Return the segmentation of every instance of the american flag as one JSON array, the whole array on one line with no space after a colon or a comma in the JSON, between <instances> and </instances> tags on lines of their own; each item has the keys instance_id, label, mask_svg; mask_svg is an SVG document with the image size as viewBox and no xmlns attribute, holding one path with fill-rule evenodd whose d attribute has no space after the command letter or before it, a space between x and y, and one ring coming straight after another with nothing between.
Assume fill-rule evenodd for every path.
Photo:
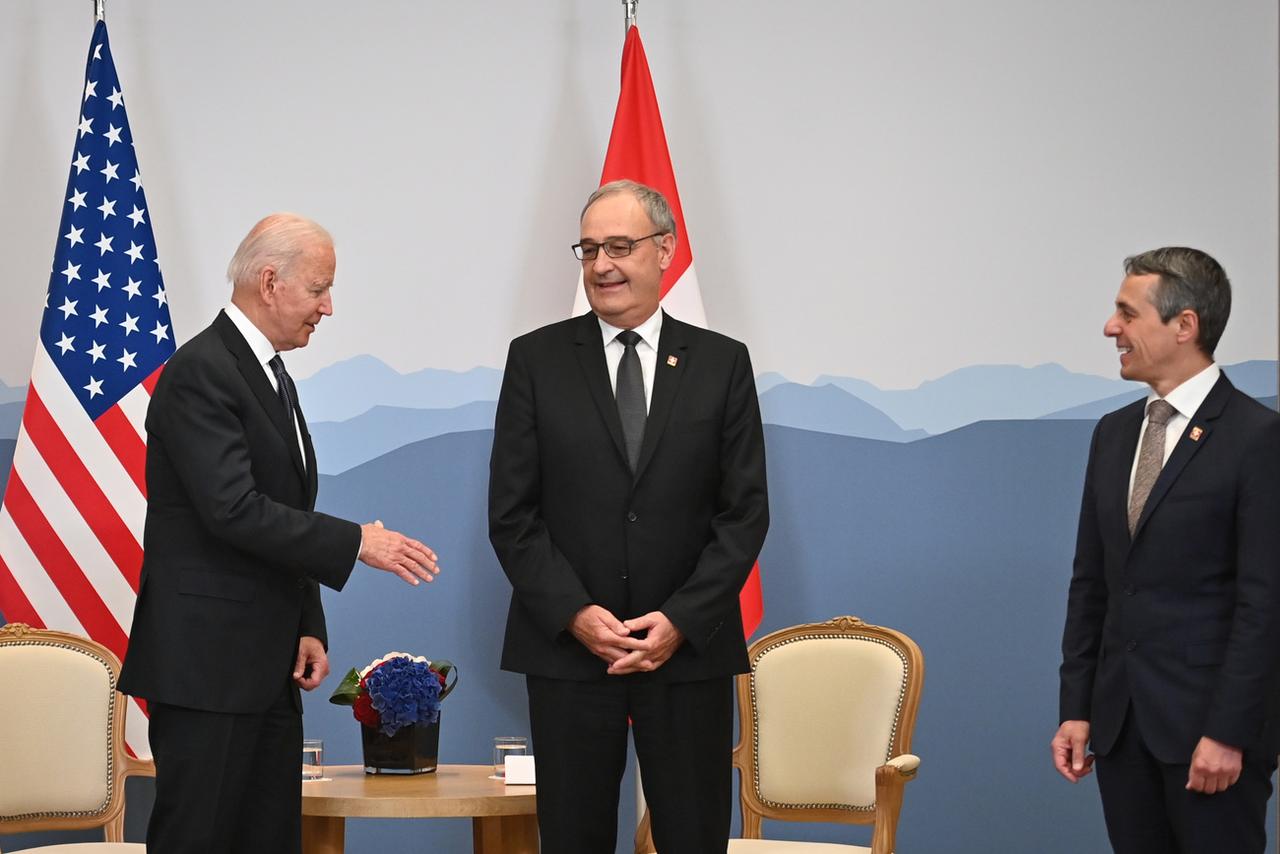
<instances>
[{"instance_id":1,"label":"american flag","mask_svg":"<svg viewBox=\"0 0 1280 854\"><path fill-rule=\"evenodd\" d=\"M88 59L72 161L28 393L0 515L0 611L6 619L87 635L123 658L138 587L146 504L144 420L152 389L166 360L175 350L168 305L140 173L104 20L95 25ZM148 756L145 715L131 698L125 737L134 755Z\"/></svg>"}]
</instances>

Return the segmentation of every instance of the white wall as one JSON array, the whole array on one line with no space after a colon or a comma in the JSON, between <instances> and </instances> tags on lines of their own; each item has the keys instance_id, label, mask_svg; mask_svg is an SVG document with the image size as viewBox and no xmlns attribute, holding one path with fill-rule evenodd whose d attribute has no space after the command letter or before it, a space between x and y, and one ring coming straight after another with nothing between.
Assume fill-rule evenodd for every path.
<instances>
[{"instance_id":1,"label":"white wall","mask_svg":"<svg viewBox=\"0 0 1280 854\"><path fill-rule=\"evenodd\" d=\"M1072 369L1114 375L1114 352L1099 334L1126 254L1161 244L1188 243L1217 254L1237 285L1237 306L1219 355L1227 362L1275 356L1277 304L1277 13L1273 3L974 0L968 3L825 0L800 3L644 1L639 18L660 98L711 324L751 343L756 365L806 382L819 372L858 376L884 386L909 387L966 364L1059 362ZM253 220L270 209L299 209L328 224L339 238L338 314L294 363L300 376L355 353L372 352L399 369L500 366L509 336L569 312L577 207L598 179L616 97L623 9L613 0L465 3L389 0L367 3L108 0L108 20L147 188L179 341L195 333L224 300L224 261ZM0 317L0 381L24 383L59 216L91 21L89 1L7 0L0 37L0 249L6 310Z\"/></svg>"}]
</instances>

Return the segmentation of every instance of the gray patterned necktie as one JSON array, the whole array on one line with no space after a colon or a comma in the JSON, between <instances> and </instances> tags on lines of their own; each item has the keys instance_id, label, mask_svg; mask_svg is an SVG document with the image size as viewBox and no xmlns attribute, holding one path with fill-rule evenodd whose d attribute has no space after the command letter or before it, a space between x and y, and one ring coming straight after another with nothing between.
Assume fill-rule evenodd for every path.
<instances>
[{"instance_id":1,"label":"gray patterned necktie","mask_svg":"<svg viewBox=\"0 0 1280 854\"><path fill-rule=\"evenodd\" d=\"M617 335L615 339L623 344L625 348L617 369L615 389L615 395L630 467L634 473L638 465L647 412L642 372L636 346L642 340L640 335L632 330L625 330Z\"/></svg>"},{"instance_id":2,"label":"gray patterned necktie","mask_svg":"<svg viewBox=\"0 0 1280 854\"><path fill-rule=\"evenodd\" d=\"M1163 467L1166 431L1167 424L1177 410L1165 400L1158 399L1151 402L1147 410L1148 423L1143 435L1128 510L1128 526L1132 537L1152 489Z\"/></svg>"}]
</instances>

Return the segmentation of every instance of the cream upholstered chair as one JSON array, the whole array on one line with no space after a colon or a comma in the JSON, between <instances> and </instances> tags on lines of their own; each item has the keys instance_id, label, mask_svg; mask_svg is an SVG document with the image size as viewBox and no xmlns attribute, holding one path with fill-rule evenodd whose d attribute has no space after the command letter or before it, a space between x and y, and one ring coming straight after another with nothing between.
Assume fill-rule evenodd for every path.
<instances>
[{"instance_id":1,"label":"cream upholstered chair","mask_svg":"<svg viewBox=\"0 0 1280 854\"><path fill-rule=\"evenodd\" d=\"M920 759L909 753L923 682L924 663L920 648L902 632L867 624L856 617L844 616L822 623L800 625L780 630L758 640L749 647L750 673L737 677L740 740L732 755L739 772L743 838L729 841L729 854L891 854L906 782L914 778ZM874 824L872 847L760 839L762 819ZM636 854L654 852L647 812L636 834Z\"/></svg>"},{"instance_id":2,"label":"cream upholstered chair","mask_svg":"<svg viewBox=\"0 0 1280 854\"><path fill-rule=\"evenodd\" d=\"M103 827L106 842L46 846L27 850L53 854L144 854L144 845L122 843L124 818L124 777L135 774L155 776L152 763L131 758L125 752L123 738L125 699L116 689L120 663L113 653L94 641L64 632L34 629L20 622L0 626L0 813L0 834Z\"/></svg>"},{"instance_id":3,"label":"cream upholstered chair","mask_svg":"<svg viewBox=\"0 0 1280 854\"><path fill-rule=\"evenodd\" d=\"M740 773L740 797L744 838L730 841L731 854L809 854L865 852L888 854L893 851L905 784L915 776L920 760L909 753L923 682L924 663L920 649L907 635L847 615L822 623L795 626L772 633L753 643L748 651L752 672L738 678L740 740L734 751L734 763ZM874 824L872 847L760 840L762 819Z\"/></svg>"}]
</instances>

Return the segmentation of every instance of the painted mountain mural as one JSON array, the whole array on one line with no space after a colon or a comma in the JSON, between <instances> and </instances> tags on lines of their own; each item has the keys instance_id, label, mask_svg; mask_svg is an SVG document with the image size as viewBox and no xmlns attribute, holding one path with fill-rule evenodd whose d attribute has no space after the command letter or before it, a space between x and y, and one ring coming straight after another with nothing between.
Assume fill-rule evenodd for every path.
<instances>
[{"instance_id":1,"label":"painted mountain mural","mask_svg":"<svg viewBox=\"0 0 1280 854\"><path fill-rule=\"evenodd\" d=\"M913 750L923 758L922 774L910 788L900 829L903 850L1016 851L1063 854L1107 849L1093 787L1065 785L1051 772L1046 744L1056 724L1057 662L1084 466L1092 425L1098 415L1144 394L1138 385L1044 365L967 367L910 390L884 390L854 378L822 377L809 386L762 374L759 392L765 426L772 522L761 559L766 612L759 633L848 613L905 631L919 641L927 660L926 684ZM411 590L381 573L357 570L341 593L324 590L333 670L341 672L397 648L457 662L466 682L444 707L441 762L487 762L493 734L527 732L523 681L497 667L510 588L487 541L486 496L493 413L501 372L481 367L467 372L423 371L402 375L370 356L332 366L298 384L317 446L322 479L319 509L359 521L375 519L425 540L441 555L443 573L436 583ZM335 764L360 760L359 733L348 711L309 694L305 699L307 732L323 735ZM402 829L384 821L348 822L348 851L400 850ZM1225 368L1241 389L1275 404L1276 363L1248 362ZM426 830L433 850L470 850L470 827L464 823L435 822ZM7 476L20 405L0 403L0 477ZM867 844L847 829L817 824L787 830L794 839ZM633 826L633 798L622 797L622 826ZM956 828L941 848L927 826ZM982 768L982 786L964 785Z\"/></svg>"}]
</instances>

